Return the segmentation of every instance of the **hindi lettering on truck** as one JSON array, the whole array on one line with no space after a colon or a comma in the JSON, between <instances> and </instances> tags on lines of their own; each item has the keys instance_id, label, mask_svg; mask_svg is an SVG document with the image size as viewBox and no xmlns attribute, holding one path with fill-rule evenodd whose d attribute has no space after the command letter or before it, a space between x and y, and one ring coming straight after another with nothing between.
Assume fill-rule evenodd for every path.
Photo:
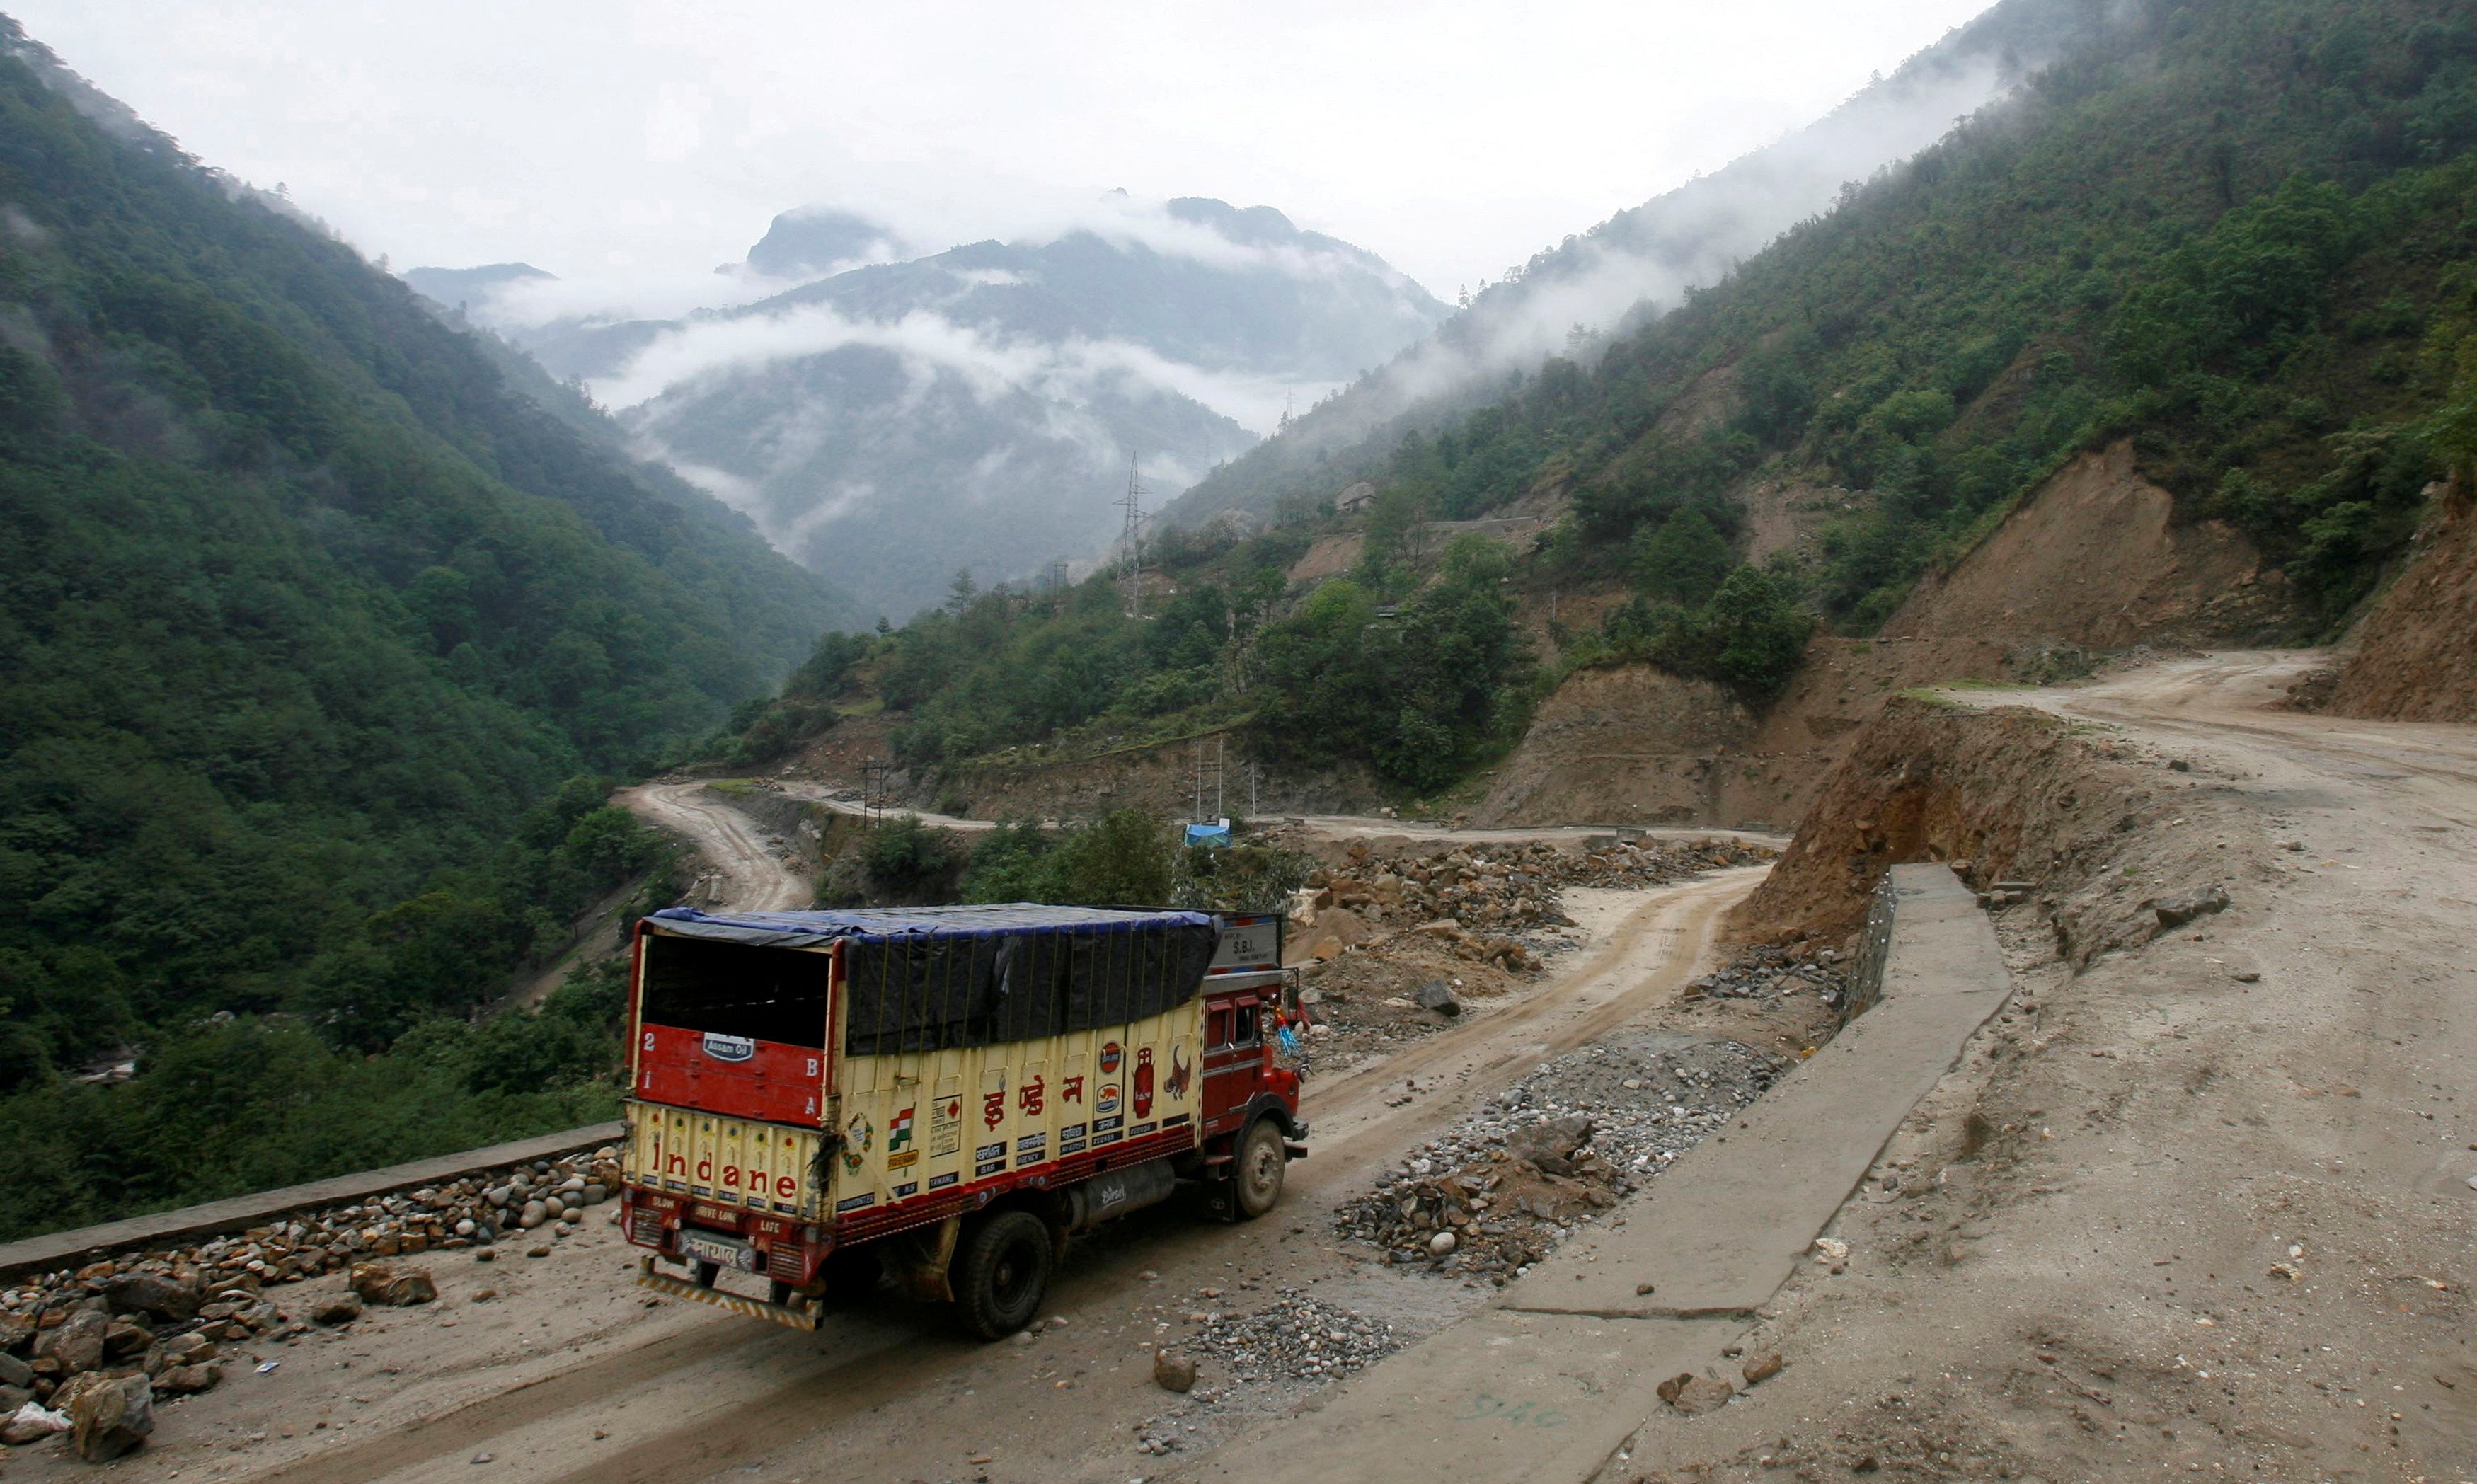
<instances>
[{"instance_id":1,"label":"hindi lettering on truck","mask_svg":"<svg viewBox=\"0 0 2477 1484\"><path fill-rule=\"evenodd\" d=\"M639 1281L661 1291L809 1329L831 1298L888 1281L917 1297L951 1302L965 1329L994 1340L1030 1321L1068 1236L1194 1187L1224 1220L1253 1219L1279 1202L1287 1161L1305 1156L1296 1074L1276 1065L1270 1037L1281 992L1280 917L1014 905L725 915L668 908L638 924L629 1022L632 1082L623 1160L622 1220L629 1241L649 1249ZM765 1298L723 1287L725 1270L761 1278Z\"/></svg>"}]
</instances>

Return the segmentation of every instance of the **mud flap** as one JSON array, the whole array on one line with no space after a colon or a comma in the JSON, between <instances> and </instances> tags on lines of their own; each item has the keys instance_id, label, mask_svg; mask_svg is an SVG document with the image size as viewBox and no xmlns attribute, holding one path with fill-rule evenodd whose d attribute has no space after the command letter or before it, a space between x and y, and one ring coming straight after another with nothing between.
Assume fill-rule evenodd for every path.
<instances>
[{"instance_id":1,"label":"mud flap","mask_svg":"<svg viewBox=\"0 0 2477 1484\"><path fill-rule=\"evenodd\" d=\"M885 1269L897 1287L910 1296L920 1301L954 1301L948 1271L958 1245L962 1217L952 1215L937 1224L887 1239Z\"/></svg>"},{"instance_id":2,"label":"mud flap","mask_svg":"<svg viewBox=\"0 0 2477 1484\"><path fill-rule=\"evenodd\" d=\"M652 1255L642 1257L638 1285L667 1295L703 1303L747 1317L758 1318L804 1331L813 1331L819 1326L821 1304L816 1300L801 1299L785 1305L745 1297L658 1271Z\"/></svg>"}]
</instances>

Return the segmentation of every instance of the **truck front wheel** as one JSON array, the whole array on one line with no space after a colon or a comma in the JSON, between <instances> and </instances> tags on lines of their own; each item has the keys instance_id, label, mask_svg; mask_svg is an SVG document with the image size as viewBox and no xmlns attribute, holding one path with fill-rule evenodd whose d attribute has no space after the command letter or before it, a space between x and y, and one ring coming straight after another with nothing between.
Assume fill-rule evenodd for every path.
<instances>
[{"instance_id":1,"label":"truck front wheel","mask_svg":"<svg viewBox=\"0 0 2477 1484\"><path fill-rule=\"evenodd\" d=\"M1053 1243L1048 1226L1032 1213L1018 1210L1000 1212L969 1230L956 1258L951 1281L959 1318L965 1331L993 1342L1021 1329L1033 1319L1045 1294L1052 1264Z\"/></svg>"},{"instance_id":2,"label":"truck front wheel","mask_svg":"<svg viewBox=\"0 0 2477 1484\"><path fill-rule=\"evenodd\" d=\"M1232 1195L1238 1220L1253 1220L1269 1212L1279 1203L1283 1191L1288 1156L1281 1129L1271 1118L1258 1119L1247 1131L1236 1157L1232 1177Z\"/></svg>"}]
</instances>

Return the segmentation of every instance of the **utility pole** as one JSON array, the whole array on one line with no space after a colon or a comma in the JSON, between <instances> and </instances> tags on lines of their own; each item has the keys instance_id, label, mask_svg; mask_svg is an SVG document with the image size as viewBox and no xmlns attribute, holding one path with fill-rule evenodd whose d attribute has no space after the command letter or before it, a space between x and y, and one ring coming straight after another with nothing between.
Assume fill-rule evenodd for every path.
<instances>
[{"instance_id":1,"label":"utility pole","mask_svg":"<svg viewBox=\"0 0 2477 1484\"><path fill-rule=\"evenodd\" d=\"M865 828L874 831L882 817L886 801L889 765L886 760L871 758L863 761L863 819Z\"/></svg>"},{"instance_id":2,"label":"utility pole","mask_svg":"<svg viewBox=\"0 0 2477 1484\"><path fill-rule=\"evenodd\" d=\"M1146 491L1139 486L1137 458L1131 454L1130 478L1126 496L1120 503L1125 511L1122 543L1126 553L1127 616L1140 620L1142 573L1141 551L1141 500Z\"/></svg>"}]
</instances>

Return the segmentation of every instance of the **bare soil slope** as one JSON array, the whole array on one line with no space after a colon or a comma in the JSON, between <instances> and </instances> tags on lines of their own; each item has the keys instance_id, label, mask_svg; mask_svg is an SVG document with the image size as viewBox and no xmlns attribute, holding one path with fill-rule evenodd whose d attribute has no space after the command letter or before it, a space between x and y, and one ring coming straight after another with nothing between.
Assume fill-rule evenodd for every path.
<instances>
[{"instance_id":1,"label":"bare soil slope","mask_svg":"<svg viewBox=\"0 0 2477 1484\"><path fill-rule=\"evenodd\" d=\"M2357 650L2342 669L2329 710L2340 715L2383 719L2464 722L2477 720L2477 518L2472 518L2473 491L2457 486L2443 496L2437 521L2418 537L2416 557L2364 619L2356 634Z\"/></svg>"},{"instance_id":2,"label":"bare soil slope","mask_svg":"<svg viewBox=\"0 0 2477 1484\"><path fill-rule=\"evenodd\" d=\"M1520 822L1589 822L1647 824L1710 821L1720 812L1733 760L1743 756L1756 729L1753 717L1723 689L1705 682L1684 680L1647 665L1576 671L1540 706L1520 747L1501 768L1472 821L1485 826Z\"/></svg>"},{"instance_id":3,"label":"bare soil slope","mask_svg":"<svg viewBox=\"0 0 2477 1484\"><path fill-rule=\"evenodd\" d=\"M2170 493L2139 475L2129 440L2099 454L2084 454L2052 479L1950 572L1924 578L1884 630L1891 638L2059 641L2091 649L2120 649L2136 644L2259 638L2278 630L2289 616L2284 585L2235 528L2216 521L2175 525Z\"/></svg>"}]
</instances>

